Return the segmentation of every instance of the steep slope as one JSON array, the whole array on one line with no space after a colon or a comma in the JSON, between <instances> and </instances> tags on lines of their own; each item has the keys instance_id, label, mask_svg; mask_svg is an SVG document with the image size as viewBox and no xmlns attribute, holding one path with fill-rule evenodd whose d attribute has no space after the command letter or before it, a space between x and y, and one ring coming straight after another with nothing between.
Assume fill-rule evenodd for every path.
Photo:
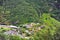
<instances>
[{"instance_id":1,"label":"steep slope","mask_svg":"<svg viewBox=\"0 0 60 40\"><path fill-rule=\"evenodd\" d=\"M13 25L19 25L24 23L28 23L28 22L41 22L39 20L42 14L44 13L51 13L52 14L54 13L55 14L56 13L56 15L53 15L52 17L57 18L59 19L58 16L56 17L57 14L58 12L56 12L58 9L56 9L55 4L54 4L55 0L49 0L47 1L47 0L19 0L17 1L17 0L2 0L2 1L0 1L2 4L0 5L4 8L1 9L2 13L0 13L1 15L5 15L2 18L5 18L0 20L4 20L3 22L1 21L1 23L0 24L13 24ZM60 15L58 14L58 15ZM3 1L3 2L2 1ZM1 8L1 7L0 8Z\"/></svg>"},{"instance_id":2,"label":"steep slope","mask_svg":"<svg viewBox=\"0 0 60 40\"><path fill-rule=\"evenodd\" d=\"M1 36L3 36L4 38L6 38L6 40L7 40L7 38L10 40L11 39L13 40L14 39L14 40L22 40L23 39L23 40L30 40L31 39L31 40L52 40L53 39L53 40L59 40L60 39L58 35L58 39L57 39L57 36L56 36L57 35L57 32L60 35L59 33L60 33L59 29L60 29L60 22L57 21L57 20L56 20L50 16L50 14L46 14L45 12L40 19L41 20L41 23L38 23L38 24L37 23L28 23L26 25L29 25L29 26L23 26L24 24L22 25L22 27L20 26L18 30L20 31L16 33L19 33L19 35L14 35L13 31L14 32L12 27L12 29L13 32L12 33L13 33L13 35L10 34L9 36L7 36L5 35L5 36L1 34L0 34L1 36L0 37L2 38ZM0 29L1 31L7 30L3 28L4 30ZM25 28L30 26L31 28ZM34 24L31 26L31 24ZM8 32L6 34L8 34ZM15 38L16 36L17 38ZM16 32L16 29L15 32ZM19 35L21 35L19 36ZM8 29L9 30L9 29ZM11 30L11 29L10 29ZM5 31L6 32L6 31ZM6 36L6 37L5 37Z\"/></svg>"},{"instance_id":3,"label":"steep slope","mask_svg":"<svg viewBox=\"0 0 60 40\"><path fill-rule=\"evenodd\" d=\"M39 18L37 12L30 4L23 0L18 0L18 1L17 0L14 1L14 0L6 0L4 3L6 4L2 6L5 8L5 10L3 9L4 12L6 16L5 19L7 19L7 21L9 21L11 24L16 25L17 24L27 23L27 22L37 22ZM8 13L5 13L8 12ZM7 14L9 14L7 15ZM2 14L3 15L3 14ZM9 16L8 16L9 15ZM8 24L8 23L7 24Z\"/></svg>"},{"instance_id":4,"label":"steep slope","mask_svg":"<svg viewBox=\"0 0 60 40\"><path fill-rule=\"evenodd\" d=\"M50 14L48 14L44 13L41 18L41 23L39 24L44 25L45 25L40 31L36 32L35 31L34 40L53 40L51 39L55 40L59 40L60 38L59 39L60 36L57 37L57 35L60 35L59 33L60 33L58 30L60 29L60 22L59 22L50 16Z\"/></svg>"}]
</instances>

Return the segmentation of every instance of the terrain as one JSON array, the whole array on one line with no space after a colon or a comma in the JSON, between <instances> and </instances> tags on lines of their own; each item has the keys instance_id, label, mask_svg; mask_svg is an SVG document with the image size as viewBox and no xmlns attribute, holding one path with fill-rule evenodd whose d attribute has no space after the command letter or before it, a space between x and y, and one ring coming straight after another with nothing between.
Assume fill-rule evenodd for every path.
<instances>
[{"instance_id":1,"label":"terrain","mask_svg":"<svg viewBox=\"0 0 60 40\"><path fill-rule=\"evenodd\" d=\"M0 40L60 40L60 30L59 32L60 28L60 0L0 0Z\"/></svg>"}]
</instances>

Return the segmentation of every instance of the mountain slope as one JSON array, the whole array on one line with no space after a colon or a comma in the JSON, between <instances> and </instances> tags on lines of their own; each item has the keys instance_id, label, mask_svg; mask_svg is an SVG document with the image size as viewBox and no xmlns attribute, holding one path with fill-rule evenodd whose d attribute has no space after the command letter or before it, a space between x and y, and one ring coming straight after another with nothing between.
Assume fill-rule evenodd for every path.
<instances>
[{"instance_id":1,"label":"mountain slope","mask_svg":"<svg viewBox=\"0 0 60 40\"><path fill-rule=\"evenodd\" d=\"M0 24L13 24L13 25L20 25L20 24L28 23L28 22L41 22L39 20L42 14L44 13L51 13L52 17L57 18L58 17L59 20L59 17L58 16L56 17L56 16L58 12L56 12L58 10L56 9L54 1L55 2L55 0L49 0L47 1L47 0L19 0L17 1L17 0L4 0L4 1L2 0L2 1L0 1L0 2L2 2L2 5L1 6L4 7L2 8L0 14L5 16L2 16L3 19L0 19L5 21L1 21L1 23ZM53 15L53 12L55 14L56 13L56 15ZM3 1L3 2L2 1ZM0 8L1 8L1 7ZM2 13L1 13L2 12Z\"/></svg>"}]
</instances>

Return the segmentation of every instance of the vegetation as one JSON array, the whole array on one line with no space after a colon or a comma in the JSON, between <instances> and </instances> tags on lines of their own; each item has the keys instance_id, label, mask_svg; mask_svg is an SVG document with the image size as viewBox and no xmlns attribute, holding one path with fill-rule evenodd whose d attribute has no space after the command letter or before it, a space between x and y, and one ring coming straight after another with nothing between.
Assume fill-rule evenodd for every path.
<instances>
[{"instance_id":1,"label":"vegetation","mask_svg":"<svg viewBox=\"0 0 60 40\"><path fill-rule=\"evenodd\" d=\"M41 25L44 25L44 27L43 28L41 28L41 30L35 29L36 28L38 27L38 25L37 26L35 25L35 27L33 26L31 30L33 31L32 29L34 29L36 31L33 33L34 34L27 37L31 37L28 39L25 38L25 39L24 38L20 38L20 36L17 36L17 35L11 35L11 36L9 35L6 37L6 40L7 40L7 37L9 40L59 40L59 36L58 39L54 37L57 37L57 34L60 33L59 30L60 25L59 26L60 22L59 22L50 16L50 14L46 14L45 13L42 15L40 20L41 20L40 27ZM24 33L23 31L27 30L25 28L22 28L23 29L22 32ZM2 37L4 37L5 38L4 36L7 36L5 34L4 35L2 35ZM28 34L26 34L27 36ZM29 30L29 29L28 29ZM21 30L20 31L21 31ZM0 36L1 37L1 36Z\"/></svg>"},{"instance_id":2,"label":"vegetation","mask_svg":"<svg viewBox=\"0 0 60 40\"><path fill-rule=\"evenodd\" d=\"M60 30L59 32L60 28L60 18L59 20L60 16L60 1L58 0L0 0L0 25L13 25L18 26L19 29L17 30L18 32L17 31L18 35L7 35L3 33L7 31L12 31L12 29L15 33L16 32L15 29L11 28L13 29L9 28L5 27L7 28L4 27L0 28L0 40L60 40ZM27 25L29 27L30 25L31 28L27 28ZM23 35L23 37L20 36ZM34 24L31 24L32 23Z\"/></svg>"}]
</instances>

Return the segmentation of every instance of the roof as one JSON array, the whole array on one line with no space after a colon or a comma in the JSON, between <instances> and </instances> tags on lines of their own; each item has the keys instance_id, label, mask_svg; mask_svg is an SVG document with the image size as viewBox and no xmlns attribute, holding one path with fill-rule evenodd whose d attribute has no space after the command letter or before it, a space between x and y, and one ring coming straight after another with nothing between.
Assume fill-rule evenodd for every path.
<instances>
[{"instance_id":1,"label":"roof","mask_svg":"<svg viewBox=\"0 0 60 40\"><path fill-rule=\"evenodd\" d=\"M11 28L19 28L17 26L9 25L0 25L0 27L4 27Z\"/></svg>"}]
</instances>

